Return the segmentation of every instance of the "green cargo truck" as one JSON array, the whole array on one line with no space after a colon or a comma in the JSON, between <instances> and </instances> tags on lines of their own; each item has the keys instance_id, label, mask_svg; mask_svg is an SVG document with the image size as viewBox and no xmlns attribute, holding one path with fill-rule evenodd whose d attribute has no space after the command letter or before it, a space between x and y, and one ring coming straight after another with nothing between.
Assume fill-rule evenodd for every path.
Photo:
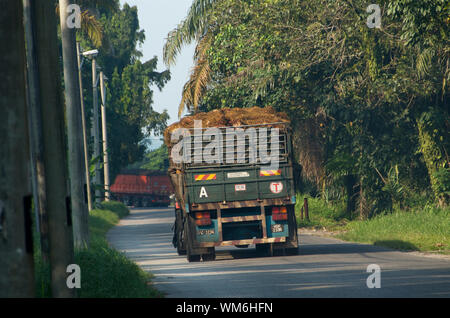
<instances>
[{"instance_id":1,"label":"green cargo truck","mask_svg":"<svg viewBox=\"0 0 450 318\"><path fill-rule=\"evenodd\" d=\"M214 139L208 135L208 128L200 129L204 139L196 142L195 137L184 143L194 154L184 154L184 162L174 162L171 151L174 147L169 147L170 166L169 175L175 190L175 218L173 243L180 255L187 255L188 261L207 261L215 259L215 247L222 246L247 247L254 244L258 252L271 257L275 249L283 249L283 252L291 254L297 253L298 246L297 227L295 215L295 182L294 182L291 135L289 124L283 122L258 125L231 127L237 131L252 132L240 138L229 133L230 127L214 128ZM215 143L215 152L221 152L224 158L231 154L236 160L230 164L230 160L205 160L200 154L207 149L211 154L211 143L213 139L224 142ZM275 153L277 160L276 166L267 164L267 157L261 157L264 151L269 154ZM269 132L276 128L278 137L274 139L261 137L262 128ZM200 131L188 130L194 135Z\"/></svg>"}]
</instances>

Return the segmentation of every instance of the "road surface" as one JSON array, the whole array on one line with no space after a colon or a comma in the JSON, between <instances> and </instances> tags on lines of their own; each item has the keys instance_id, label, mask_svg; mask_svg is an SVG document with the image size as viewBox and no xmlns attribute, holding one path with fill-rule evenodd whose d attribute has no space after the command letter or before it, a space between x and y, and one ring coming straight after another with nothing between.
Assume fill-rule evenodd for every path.
<instances>
[{"instance_id":1,"label":"road surface","mask_svg":"<svg viewBox=\"0 0 450 318\"><path fill-rule=\"evenodd\" d=\"M355 297L450 297L450 260L413 255L371 245L349 243L334 239L309 235L299 235L299 254L294 256L258 257L254 248L242 249L232 247L216 249L216 261L189 263L184 256L178 256L172 245L172 234L171 229L174 220L172 208L152 208L150 209L132 209L129 216L121 220L119 224L108 232L107 238L112 246L123 252L145 270L155 275L153 282L156 288L164 293L166 297L189 298L239 298L243 297L252 298ZM367 267L371 264L379 265L380 273L378 281L374 271L367 272ZM368 288L367 281L371 274L369 281L373 285L379 281L379 288Z\"/></svg>"}]
</instances>

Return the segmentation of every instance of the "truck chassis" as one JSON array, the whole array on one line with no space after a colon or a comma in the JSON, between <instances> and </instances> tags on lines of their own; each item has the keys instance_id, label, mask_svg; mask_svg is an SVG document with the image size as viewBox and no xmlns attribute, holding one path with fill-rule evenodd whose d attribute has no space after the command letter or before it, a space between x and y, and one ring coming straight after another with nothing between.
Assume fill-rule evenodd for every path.
<instances>
[{"instance_id":1,"label":"truck chassis","mask_svg":"<svg viewBox=\"0 0 450 318\"><path fill-rule=\"evenodd\" d=\"M204 242L198 241L197 236L200 231L209 231L208 227L197 226L195 223L195 218L192 213L184 213L182 209L175 209L175 218L173 243L176 248L179 255L187 255L188 261L210 261L215 259L215 247L224 246L248 247L250 245L255 245L258 253L263 256L273 256L274 249L281 249L286 255L293 255L298 253L298 238L294 204L284 204L286 200L276 199L266 199L260 201L258 206L252 201L229 202L229 204L216 204L216 218L219 240L216 242ZM238 225L247 222L252 222L260 228L261 237L255 237L236 240L224 240L224 233L223 224L229 224ZM286 206L287 210L287 220L273 224L276 225L287 225L289 230L288 236L274 237L268 237L268 226L266 220L271 217L266 212L275 206ZM226 217L222 217L222 212L228 209L235 209L236 203L242 206L253 207L259 207L260 211L259 215ZM208 207L198 205L198 211L207 209L211 210L212 206L208 203ZM246 207L242 207L238 209L246 210Z\"/></svg>"}]
</instances>

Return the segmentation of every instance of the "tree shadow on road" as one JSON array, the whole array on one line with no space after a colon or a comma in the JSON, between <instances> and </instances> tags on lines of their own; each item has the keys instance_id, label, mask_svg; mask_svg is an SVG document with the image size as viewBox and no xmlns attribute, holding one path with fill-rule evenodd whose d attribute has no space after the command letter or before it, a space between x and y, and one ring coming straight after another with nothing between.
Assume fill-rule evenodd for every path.
<instances>
[{"instance_id":1,"label":"tree shadow on road","mask_svg":"<svg viewBox=\"0 0 450 318\"><path fill-rule=\"evenodd\" d=\"M375 241L374 244L376 246L380 246L394 249L404 251L419 251L419 248L413 244L409 242L400 240L382 240L378 241Z\"/></svg>"}]
</instances>

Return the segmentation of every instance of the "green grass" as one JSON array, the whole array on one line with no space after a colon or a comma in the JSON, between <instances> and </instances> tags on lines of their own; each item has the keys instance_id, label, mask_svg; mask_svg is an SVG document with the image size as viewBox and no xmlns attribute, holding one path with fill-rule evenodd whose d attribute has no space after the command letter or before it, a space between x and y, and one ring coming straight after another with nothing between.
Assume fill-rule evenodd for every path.
<instances>
[{"instance_id":1,"label":"green grass","mask_svg":"<svg viewBox=\"0 0 450 318\"><path fill-rule=\"evenodd\" d=\"M150 285L151 275L147 273L123 254L112 248L108 244L105 237L108 230L119 222L119 219L129 214L128 209L120 203L116 202L106 202L101 204L99 208L91 211L89 219L90 237L90 247L87 249L76 250L74 262L80 266L81 272L81 288L77 290L77 296L83 298L151 298L162 297L162 294L155 289ZM50 293L49 282L44 279L47 275L49 269L42 264L38 251L35 256L36 265L37 297L49 297Z\"/></svg>"},{"instance_id":2,"label":"green grass","mask_svg":"<svg viewBox=\"0 0 450 318\"><path fill-rule=\"evenodd\" d=\"M109 201L107 202L105 201L100 203L100 209L103 210L108 210L114 212L120 218L122 218L128 215L129 215L129 211L127 207L123 204L121 202L115 201Z\"/></svg>"},{"instance_id":3,"label":"green grass","mask_svg":"<svg viewBox=\"0 0 450 318\"><path fill-rule=\"evenodd\" d=\"M299 228L309 228L324 229L335 232L335 237L348 241L378 245L401 250L431 252L437 252L443 254L450 254L450 208L441 209L428 205L411 209L407 211L398 209L391 213L386 213L364 221L353 219L345 211L345 204L339 202L332 204L325 203L323 199L297 195L296 214ZM310 221L300 220L300 212L304 197L308 197Z\"/></svg>"},{"instance_id":4,"label":"green grass","mask_svg":"<svg viewBox=\"0 0 450 318\"><path fill-rule=\"evenodd\" d=\"M404 211L398 210L390 214L380 215L365 221L353 221L346 225L346 232L337 235L337 237L346 240L383 246L401 250L406 250L436 252L450 254L450 209L440 209L428 206L422 209L417 208L411 211Z\"/></svg>"},{"instance_id":5,"label":"green grass","mask_svg":"<svg viewBox=\"0 0 450 318\"><path fill-rule=\"evenodd\" d=\"M307 227L320 229L325 228L329 230L336 230L349 222L349 217L345 211L345 204L338 202L333 204L327 203L323 200L319 198L314 198L308 195L297 194L297 202L295 208L298 227ZM309 216L309 220L305 220L305 211L304 214L303 219L301 219L301 209L304 203L304 198L308 198Z\"/></svg>"}]
</instances>

